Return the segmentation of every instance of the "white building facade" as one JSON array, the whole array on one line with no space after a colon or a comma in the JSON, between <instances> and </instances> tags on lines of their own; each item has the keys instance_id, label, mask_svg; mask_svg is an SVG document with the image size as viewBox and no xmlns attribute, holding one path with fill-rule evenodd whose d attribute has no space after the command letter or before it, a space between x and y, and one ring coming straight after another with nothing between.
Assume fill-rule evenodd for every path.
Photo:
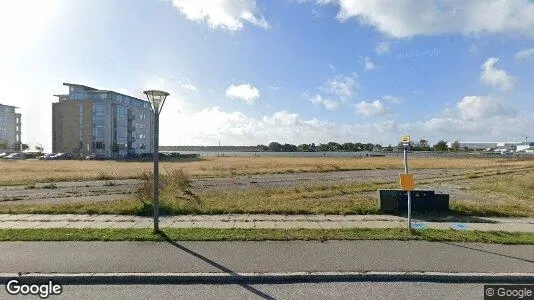
<instances>
[{"instance_id":1,"label":"white building facade","mask_svg":"<svg viewBox=\"0 0 534 300\"><path fill-rule=\"evenodd\" d=\"M4 148L12 150L20 150L21 146L21 114L16 112L17 107L5 105L0 104L0 148Z\"/></svg>"}]
</instances>

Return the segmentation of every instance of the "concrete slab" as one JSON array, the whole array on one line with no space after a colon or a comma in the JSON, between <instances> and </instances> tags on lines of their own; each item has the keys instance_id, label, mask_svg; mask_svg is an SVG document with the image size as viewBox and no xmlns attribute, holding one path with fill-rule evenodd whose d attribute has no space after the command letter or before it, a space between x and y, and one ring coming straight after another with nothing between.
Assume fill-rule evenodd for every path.
<instances>
[{"instance_id":1,"label":"concrete slab","mask_svg":"<svg viewBox=\"0 0 534 300\"><path fill-rule=\"evenodd\" d=\"M214 221L213 223L213 227L216 228L234 228L236 222L234 221Z\"/></svg>"},{"instance_id":2,"label":"concrete slab","mask_svg":"<svg viewBox=\"0 0 534 300\"><path fill-rule=\"evenodd\" d=\"M193 223L192 228L208 228L213 227L214 222L212 221L196 221L194 222Z\"/></svg>"},{"instance_id":3,"label":"concrete slab","mask_svg":"<svg viewBox=\"0 0 534 300\"><path fill-rule=\"evenodd\" d=\"M337 221L328 221L324 222L318 222L319 226L323 229L341 229L343 228L341 222Z\"/></svg>"},{"instance_id":4,"label":"concrete slab","mask_svg":"<svg viewBox=\"0 0 534 300\"><path fill-rule=\"evenodd\" d=\"M180 221L173 222L171 226L167 226L165 227L172 228L191 228L193 227L195 222L188 221L184 221L180 220Z\"/></svg>"},{"instance_id":5,"label":"concrete slab","mask_svg":"<svg viewBox=\"0 0 534 300\"><path fill-rule=\"evenodd\" d=\"M32 228L67 228L70 222L64 221L51 221L49 222L31 222L36 224L36 226Z\"/></svg>"},{"instance_id":6,"label":"concrete slab","mask_svg":"<svg viewBox=\"0 0 534 300\"><path fill-rule=\"evenodd\" d=\"M133 226L138 222L113 222L110 228L133 228Z\"/></svg>"},{"instance_id":7,"label":"concrete slab","mask_svg":"<svg viewBox=\"0 0 534 300\"><path fill-rule=\"evenodd\" d=\"M237 221L234 224L234 228L255 228L255 222Z\"/></svg>"},{"instance_id":8,"label":"concrete slab","mask_svg":"<svg viewBox=\"0 0 534 300\"><path fill-rule=\"evenodd\" d=\"M37 225L34 224L34 222L29 222L9 221L2 221L1 223L0 221L0 225L2 229L9 229L14 228L19 229L33 228Z\"/></svg>"},{"instance_id":9,"label":"concrete slab","mask_svg":"<svg viewBox=\"0 0 534 300\"><path fill-rule=\"evenodd\" d=\"M151 222L141 221L143 222L137 222L131 225L131 228L142 229L149 228L153 228L153 223Z\"/></svg>"},{"instance_id":10,"label":"concrete slab","mask_svg":"<svg viewBox=\"0 0 534 300\"><path fill-rule=\"evenodd\" d=\"M6 216L8 217L3 218L2 221L16 221L20 220L22 221L26 220L33 215L29 214L10 214Z\"/></svg>"},{"instance_id":11,"label":"concrete slab","mask_svg":"<svg viewBox=\"0 0 534 300\"><path fill-rule=\"evenodd\" d=\"M279 222L273 221L255 221L254 224L254 228L267 228L269 229L276 228L276 224Z\"/></svg>"}]
</instances>

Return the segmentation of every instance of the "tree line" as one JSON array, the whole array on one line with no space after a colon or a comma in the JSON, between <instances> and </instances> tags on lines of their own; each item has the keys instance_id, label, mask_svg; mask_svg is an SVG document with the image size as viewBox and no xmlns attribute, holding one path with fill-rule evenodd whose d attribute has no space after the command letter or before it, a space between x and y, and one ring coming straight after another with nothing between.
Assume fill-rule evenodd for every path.
<instances>
[{"instance_id":1,"label":"tree line","mask_svg":"<svg viewBox=\"0 0 534 300\"><path fill-rule=\"evenodd\" d=\"M267 145L262 144L255 146L161 146L160 151L196 151L215 152L219 151L226 152L349 152L372 151L402 151L404 147L401 142L395 146L390 145L386 146L379 144L354 142L349 142L340 144L335 142L303 144L296 145L287 143L282 144L277 142L272 142ZM427 140L422 139L416 142L411 142L409 146L409 150L414 151L462 151L468 149L460 149L460 145L458 141L453 142L450 147L446 141L441 140L431 146Z\"/></svg>"}]
</instances>

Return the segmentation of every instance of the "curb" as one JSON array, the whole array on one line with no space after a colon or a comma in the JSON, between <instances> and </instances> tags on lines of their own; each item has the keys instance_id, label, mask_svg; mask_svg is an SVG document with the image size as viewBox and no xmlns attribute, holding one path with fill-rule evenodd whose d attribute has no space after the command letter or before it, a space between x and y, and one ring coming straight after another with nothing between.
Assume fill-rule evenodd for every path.
<instances>
[{"instance_id":1,"label":"curb","mask_svg":"<svg viewBox=\"0 0 534 300\"><path fill-rule=\"evenodd\" d=\"M0 273L0 284L6 285L8 281L15 279L22 283L47 283L51 281L58 284L67 285L128 284L270 284L318 282L356 282L360 281L375 282L393 282L398 281L456 283L534 283L534 273L454 273L432 272L293 272L291 273L75 273Z\"/></svg>"}]
</instances>

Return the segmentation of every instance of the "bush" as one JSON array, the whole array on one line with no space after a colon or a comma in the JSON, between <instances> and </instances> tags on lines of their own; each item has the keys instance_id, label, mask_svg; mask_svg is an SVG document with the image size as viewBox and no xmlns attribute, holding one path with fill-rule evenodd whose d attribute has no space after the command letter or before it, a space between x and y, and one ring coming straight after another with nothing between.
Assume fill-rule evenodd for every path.
<instances>
[{"instance_id":1,"label":"bush","mask_svg":"<svg viewBox=\"0 0 534 300\"><path fill-rule=\"evenodd\" d=\"M182 169L167 171L159 176L160 200L160 214L180 214L196 212L200 212L201 203L200 198L189 189L191 181L189 176L184 173ZM145 172L140 175L143 182L141 187L137 191L138 204L137 207L137 214L142 215L151 215L153 212L153 185L154 177L152 172Z\"/></svg>"},{"instance_id":2,"label":"bush","mask_svg":"<svg viewBox=\"0 0 534 300\"><path fill-rule=\"evenodd\" d=\"M52 183L42 186L43 189L56 189L58 188L56 184L55 183Z\"/></svg>"},{"instance_id":3,"label":"bush","mask_svg":"<svg viewBox=\"0 0 534 300\"><path fill-rule=\"evenodd\" d=\"M99 180L111 180L113 179L113 175L107 173L103 171L100 171L99 174L96 179Z\"/></svg>"}]
</instances>

